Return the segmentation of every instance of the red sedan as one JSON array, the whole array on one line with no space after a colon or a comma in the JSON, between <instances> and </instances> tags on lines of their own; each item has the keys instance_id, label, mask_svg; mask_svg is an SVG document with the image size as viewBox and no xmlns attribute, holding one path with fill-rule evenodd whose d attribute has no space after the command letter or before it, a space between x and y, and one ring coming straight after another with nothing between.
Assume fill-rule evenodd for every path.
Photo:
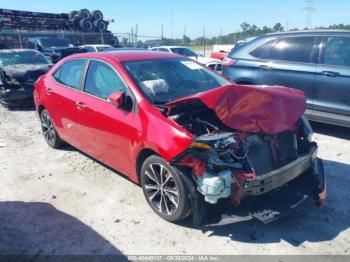
<instances>
[{"instance_id":1,"label":"red sedan","mask_svg":"<svg viewBox=\"0 0 350 262\"><path fill-rule=\"evenodd\" d=\"M302 92L284 87L259 87L235 85L214 72L184 57L168 53L144 51L116 51L112 52L77 54L62 60L36 82L34 94L36 109L40 117L43 134L49 146L57 149L64 141L128 176L131 180L141 185L149 205L161 217L174 223L192 214L195 223L201 223L210 206L228 206L221 214L226 214L224 224L231 219L237 221L237 215L227 215L228 210L244 209L250 218L256 218L266 223L273 221L307 199L313 199L319 206L325 198L325 184L322 161L316 158L317 146L312 140L312 129L303 115L305 108L305 97Z\"/></svg>"}]
</instances>

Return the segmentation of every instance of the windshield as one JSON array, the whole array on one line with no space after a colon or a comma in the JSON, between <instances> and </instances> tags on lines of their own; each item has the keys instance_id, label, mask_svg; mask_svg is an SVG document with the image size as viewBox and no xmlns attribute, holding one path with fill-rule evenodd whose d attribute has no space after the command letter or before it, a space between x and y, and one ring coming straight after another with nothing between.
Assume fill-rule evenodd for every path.
<instances>
[{"instance_id":1,"label":"windshield","mask_svg":"<svg viewBox=\"0 0 350 262\"><path fill-rule=\"evenodd\" d=\"M38 52L32 51L24 51L22 52L8 52L0 53L0 67L13 65L20 64L50 64L49 60L42 54Z\"/></svg>"},{"instance_id":2,"label":"windshield","mask_svg":"<svg viewBox=\"0 0 350 262\"><path fill-rule=\"evenodd\" d=\"M230 82L208 69L198 64L191 60L184 58L170 58L162 59L124 62L124 66L135 82L150 101L155 104L162 104L187 96L219 87L231 84Z\"/></svg>"},{"instance_id":3,"label":"windshield","mask_svg":"<svg viewBox=\"0 0 350 262\"><path fill-rule=\"evenodd\" d=\"M182 55L188 57L194 57L198 56L195 52L189 49L185 48L171 48L171 51L174 53Z\"/></svg>"},{"instance_id":4,"label":"windshield","mask_svg":"<svg viewBox=\"0 0 350 262\"><path fill-rule=\"evenodd\" d=\"M42 39L40 40L43 46L46 47L68 47L72 44L67 40L62 38L48 38L46 39Z\"/></svg>"},{"instance_id":5,"label":"windshield","mask_svg":"<svg viewBox=\"0 0 350 262\"><path fill-rule=\"evenodd\" d=\"M96 47L99 53L100 52L112 50L114 49L110 46L98 46L100 47Z\"/></svg>"}]
</instances>

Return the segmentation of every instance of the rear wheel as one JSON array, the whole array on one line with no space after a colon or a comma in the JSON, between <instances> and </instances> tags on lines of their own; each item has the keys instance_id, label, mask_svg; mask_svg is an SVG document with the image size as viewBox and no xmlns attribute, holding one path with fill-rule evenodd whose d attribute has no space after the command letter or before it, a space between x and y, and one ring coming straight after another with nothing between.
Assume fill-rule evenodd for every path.
<instances>
[{"instance_id":1,"label":"rear wheel","mask_svg":"<svg viewBox=\"0 0 350 262\"><path fill-rule=\"evenodd\" d=\"M63 142L59 137L57 132L49 115L48 111L45 109L41 112L40 116L42 131L45 139L48 145L53 148L57 148L61 146L63 143Z\"/></svg>"},{"instance_id":2,"label":"rear wheel","mask_svg":"<svg viewBox=\"0 0 350 262\"><path fill-rule=\"evenodd\" d=\"M164 219L170 222L174 222L182 220L189 214L190 206L189 200L187 196L187 189L179 174L181 171L171 166L161 158L157 156L151 156L146 159L142 166L141 173L141 183L146 200L156 214L157 214Z\"/></svg>"}]
</instances>

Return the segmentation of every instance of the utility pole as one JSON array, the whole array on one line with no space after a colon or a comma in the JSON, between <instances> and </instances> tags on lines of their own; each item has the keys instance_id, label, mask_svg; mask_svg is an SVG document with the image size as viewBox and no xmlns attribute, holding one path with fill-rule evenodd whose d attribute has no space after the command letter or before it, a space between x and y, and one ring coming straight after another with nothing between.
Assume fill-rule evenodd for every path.
<instances>
[{"instance_id":1,"label":"utility pole","mask_svg":"<svg viewBox=\"0 0 350 262\"><path fill-rule=\"evenodd\" d=\"M186 42L185 44L186 30L186 26L184 28L183 39L183 43L185 46Z\"/></svg>"},{"instance_id":2,"label":"utility pole","mask_svg":"<svg viewBox=\"0 0 350 262\"><path fill-rule=\"evenodd\" d=\"M206 56L206 34L205 25L203 28L203 55Z\"/></svg>"},{"instance_id":3,"label":"utility pole","mask_svg":"<svg viewBox=\"0 0 350 262\"><path fill-rule=\"evenodd\" d=\"M138 24L136 24L135 29L135 42L137 46L138 29Z\"/></svg>"},{"instance_id":4,"label":"utility pole","mask_svg":"<svg viewBox=\"0 0 350 262\"><path fill-rule=\"evenodd\" d=\"M171 39L175 38L174 37L174 12L175 11L171 10Z\"/></svg>"},{"instance_id":5,"label":"utility pole","mask_svg":"<svg viewBox=\"0 0 350 262\"><path fill-rule=\"evenodd\" d=\"M134 46L134 29L132 26L131 31L131 36L132 46Z\"/></svg>"},{"instance_id":6,"label":"utility pole","mask_svg":"<svg viewBox=\"0 0 350 262\"><path fill-rule=\"evenodd\" d=\"M223 31L221 26L220 31L220 44L223 44L223 38L222 40L223 35Z\"/></svg>"},{"instance_id":7,"label":"utility pole","mask_svg":"<svg viewBox=\"0 0 350 262\"><path fill-rule=\"evenodd\" d=\"M308 29L312 29L312 21L313 13L315 10L313 6L314 2L314 0L305 0L305 2L306 6L302 9L306 11L305 24L305 28Z\"/></svg>"},{"instance_id":8,"label":"utility pole","mask_svg":"<svg viewBox=\"0 0 350 262\"><path fill-rule=\"evenodd\" d=\"M161 39L163 42L164 36L164 28L162 24L161 29Z\"/></svg>"}]
</instances>

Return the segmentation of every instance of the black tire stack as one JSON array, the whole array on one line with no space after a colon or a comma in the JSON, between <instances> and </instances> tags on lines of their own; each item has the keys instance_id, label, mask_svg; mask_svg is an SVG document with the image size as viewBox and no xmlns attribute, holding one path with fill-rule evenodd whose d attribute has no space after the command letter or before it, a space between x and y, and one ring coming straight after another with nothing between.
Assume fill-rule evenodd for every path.
<instances>
[{"instance_id":1,"label":"black tire stack","mask_svg":"<svg viewBox=\"0 0 350 262\"><path fill-rule=\"evenodd\" d=\"M8 29L31 30L68 30L69 26L68 21L68 14L58 14L35 12L31 12L14 10L4 9L0 9L0 29Z\"/></svg>"},{"instance_id":2,"label":"black tire stack","mask_svg":"<svg viewBox=\"0 0 350 262\"><path fill-rule=\"evenodd\" d=\"M108 31L108 22L104 20L103 12L96 10L91 12L86 9L61 14L21 11L17 10L3 9L0 8L0 42L10 48L16 48L25 47L26 45L27 38L32 37L41 37L50 36L65 37L72 41L75 45L96 44L109 44L118 47L118 38Z\"/></svg>"},{"instance_id":3,"label":"black tire stack","mask_svg":"<svg viewBox=\"0 0 350 262\"><path fill-rule=\"evenodd\" d=\"M108 22L102 19L104 18L103 13L99 10L95 10L91 12L86 9L82 9L78 11L72 11L68 14L69 22L70 25L73 30L87 32L94 32L92 31L99 32L106 32L108 29Z\"/></svg>"}]
</instances>

